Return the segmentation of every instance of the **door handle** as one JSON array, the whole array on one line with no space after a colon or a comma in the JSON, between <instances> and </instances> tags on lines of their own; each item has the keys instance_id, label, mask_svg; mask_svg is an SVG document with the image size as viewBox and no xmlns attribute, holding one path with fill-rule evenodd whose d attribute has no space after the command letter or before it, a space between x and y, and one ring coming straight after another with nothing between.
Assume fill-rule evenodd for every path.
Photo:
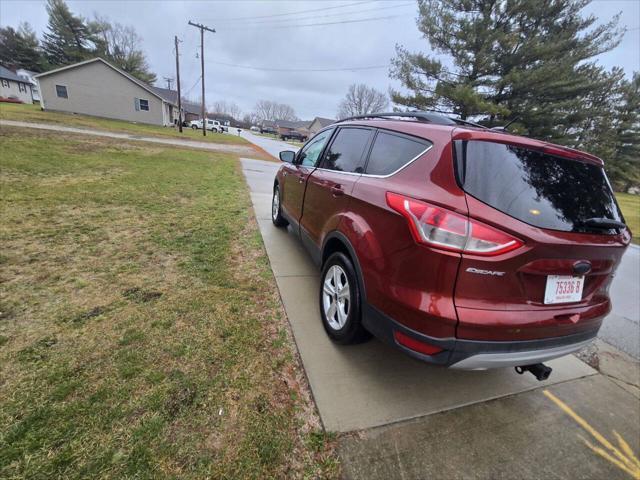
<instances>
[{"instance_id":1,"label":"door handle","mask_svg":"<svg viewBox=\"0 0 640 480\"><path fill-rule=\"evenodd\" d=\"M331 189L332 195L335 197L344 195L344 191L341 185L334 185Z\"/></svg>"}]
</instances>

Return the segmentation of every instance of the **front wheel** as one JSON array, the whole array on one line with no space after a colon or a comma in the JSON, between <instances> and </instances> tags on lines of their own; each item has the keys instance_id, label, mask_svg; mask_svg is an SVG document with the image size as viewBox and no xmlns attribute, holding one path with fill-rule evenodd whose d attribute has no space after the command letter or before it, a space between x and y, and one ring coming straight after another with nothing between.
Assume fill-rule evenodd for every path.
<instances>
[{"instance_id":1,"label":"front wheel","mask_svg":"<svg viewBox=\"0 0 640 480\"><path fill-rule=\"evenodd\" d=\"M320 310L324 328L330 338L338 344L350 344L359 343L369 338L369 334L362 325L361 312L361 298L355 270L351 261L343 252L336 252L331 255L324 264L321 277L320 292L319 298Z\"/></svg>"},{"instance_id":2,"label":"front wheel","mask_svg":"<svg viewBox=\"0 0 640 480\"><path fill-rule=\"evenodd\" d=\"M273 224L277 227L285 227L288 225L288 221L282 216L281 207L281 203L279 187L277 184L274 189L272 200L272 220Z\"/></svg>"}]
</instances>

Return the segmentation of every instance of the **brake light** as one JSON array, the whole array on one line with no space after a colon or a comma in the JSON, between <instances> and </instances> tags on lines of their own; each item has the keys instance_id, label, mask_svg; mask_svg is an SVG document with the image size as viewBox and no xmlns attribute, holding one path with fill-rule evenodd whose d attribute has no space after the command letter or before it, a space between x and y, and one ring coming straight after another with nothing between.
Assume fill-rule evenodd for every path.
<instances>
[{"instance_id":1,"label":"brake light","mask_svg":"<svg viewBox=\"0 0 640 480\"><path fill-rule=\"evenodd\" d=\"M522 246L524 242L490 226L443 208L432 205L415 199L387 191L386 196L387 204L406 218L413 237L419 243L446 250L484 256L494 256L511 251Z\"/></svg>"}]
</instances>

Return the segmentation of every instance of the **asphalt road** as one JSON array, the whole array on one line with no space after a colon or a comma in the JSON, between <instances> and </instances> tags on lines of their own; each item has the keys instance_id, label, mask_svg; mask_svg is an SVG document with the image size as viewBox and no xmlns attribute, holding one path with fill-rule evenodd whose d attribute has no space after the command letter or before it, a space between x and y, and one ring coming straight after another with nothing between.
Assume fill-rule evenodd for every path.
<instances>
[{"instance_id":1,"label":"asphalt road","mask_svg":"<svg viewBox=\"0 0 640 480\"><path fill-rule=\"evenodd\" d=\"M610 289L613 306L613 310L605 320L598 337L610 344L630 355L640 361L640 248L632 244L625 254ZM246 139L260 147L271 155L277 158L280 151L285 150L297 150L297 147L284 142L256 135L245 129L241 134Z\"/></svg>"},{"instance_id":2,"label":"asphalt road","mask_svg":"<svg viewBox=\"0 0 640 480\"><path fill-rule=\"evenodd\" d=\"M279 159L279 154L281 151L288 150L296 151L300 148L283 141L273 139L259 135L254 134L248 130L243 130L240 135L257 146L258 146L277 159Z\"/></svg>"}]
</instances>

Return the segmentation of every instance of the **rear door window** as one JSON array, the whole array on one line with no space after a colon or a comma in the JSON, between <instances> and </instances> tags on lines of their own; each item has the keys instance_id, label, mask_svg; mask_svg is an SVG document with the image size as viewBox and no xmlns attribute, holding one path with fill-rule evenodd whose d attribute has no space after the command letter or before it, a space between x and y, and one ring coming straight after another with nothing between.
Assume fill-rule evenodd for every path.
<instances>
[{"instance_id":1,"label":"rear door window","mask_svg":"<svg viewBox=\"0 0 640 480\"><path fill-rule=\"evenodd\" d=\"M379 131L375 139L366 168L366 173L372 175L388 175L398 171L427 150L432 144L427 141L423 141L402 135L393 134Z\"/></svg>"},{"instance_id":2,"label":"rear door window","mask_svg":"<svg viewBox=\"0 0 640 480\"><path fill-rule=\"evenodd\" d=\"M542 228L563 231L596 233L584 223L586 219L601 218L619 221L623 220L603 168L598 165L549 155L538 151L515 146L483 141L455 141L457 176L465 192L498 210L524 222Z\"/></svg>"},{"instance_id":3,"label":"rear door window","mask_svg":"<svg viewBox=\"0 0 640 480\"><path fill-rule=\"evenodd\" d=\"M363 173L364 169L365 151L369 143L373 130L371 129L349 127L340 129L335 138L325 153L321 167L327 169L344 172L353 173Z\"/></svg>"}]
</instances>

